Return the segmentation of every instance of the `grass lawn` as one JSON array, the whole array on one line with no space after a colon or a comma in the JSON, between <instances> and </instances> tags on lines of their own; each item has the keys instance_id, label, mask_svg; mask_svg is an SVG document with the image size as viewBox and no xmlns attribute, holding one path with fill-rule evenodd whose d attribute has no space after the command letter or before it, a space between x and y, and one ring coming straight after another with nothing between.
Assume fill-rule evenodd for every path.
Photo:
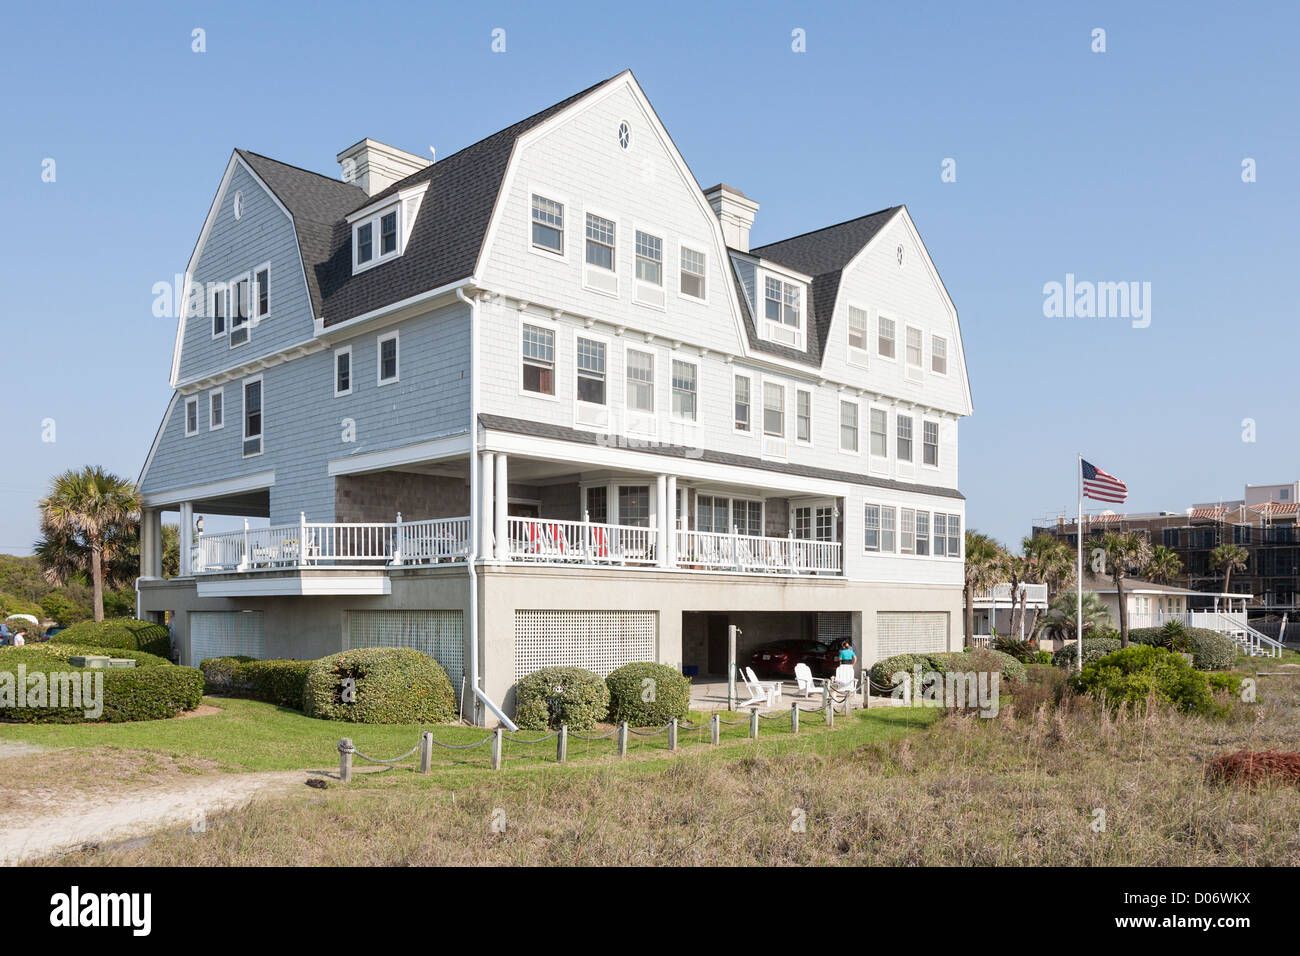
<instances>
[{"instance_id":1,"label":"grass lawn","mask_svg":"<svg viewBox=\"0 0 1300 956\"><path fill-rule=\"evenodd\" d=\"M353 724L307 718L299 712L256 701L228 698L204 698L204 704L219 708L220 713L169 720L118 724L0 724L0 740L15 740L52 748L101 748L159 753L174 758L199 758L213 770L235 772L338 768L337 740L349 736L358 750L377 758L393 758L413 747L423 729L433 731L436 740L451 744L468 744L482 739L489 732L475 727ZM789 717L760 721L760 735L765 752L776 753L814 748L825 754L896 736L928 725L938 716L935 711L883 707L856 713L848 723L841 715L829 733L821 713L801 713L799 736L791 735ZM434 768L447 772L490 771L490 746L468 750L434 749ZM555 763L555 739L537 743L504 743L505 770ZM616 753L615 739L587 743L571 737L567 748L570 762L611 757ZM722 746L749 743L747 714L722 714L723 718L744 722L721 727ZM667 751L666 734L646 738L629 734L629 756ZM679 748L710 748L708 729L679 732ZM537 731L520 731L509 736L528 741L543 736ZM417 764L413 754L398 766L405 772ZM692 712L689 723L706 723L707 715ZM377 766L355 758L355 770ZM585 734L593 737L612 728L602 727Z\"/></svg>"}]
</instances>

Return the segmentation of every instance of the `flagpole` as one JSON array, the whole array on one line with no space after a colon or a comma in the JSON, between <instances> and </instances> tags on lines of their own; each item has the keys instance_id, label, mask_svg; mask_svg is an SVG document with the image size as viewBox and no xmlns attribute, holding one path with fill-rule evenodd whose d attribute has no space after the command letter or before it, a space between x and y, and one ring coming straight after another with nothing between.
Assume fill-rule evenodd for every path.
<instances>
[{"instance_id":1,"label":"flagpole","mask_svg":"<svg viewBox=\"0 0 1300 956\"><path fill-rule=\"evenodd\" d=\"M1082 666L1082 643L1083 639L1082 624L1083 557L1082 514L1082 457L1079 453L1076 468L1076 475L1078 490L1078 507L1076 528L1077 538L1076 621L1077 669L1081 674Z\"/></svg>"}]
</instances>

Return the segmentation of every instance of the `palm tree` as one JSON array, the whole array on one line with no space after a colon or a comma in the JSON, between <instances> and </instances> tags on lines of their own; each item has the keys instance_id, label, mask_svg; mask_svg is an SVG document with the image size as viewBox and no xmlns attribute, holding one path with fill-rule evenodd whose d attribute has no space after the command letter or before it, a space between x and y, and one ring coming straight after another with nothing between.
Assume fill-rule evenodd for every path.
<instances>
[{"instance_id":1,"label":"palm tree","mask_svg":"<svg viewBox=\"0 0 1300 956\"><path fill-rule=\"evenodd\" d=\"M93 587L94 621L104 620L103 603L106 561L127 547L129 525L138 517L140 498L132 482L106 472L100 466L87 466L80 470L69 470L53 479L50 493L40 501L44 539L36 547L47 580L60 585L76 572L88 573Z\"/></svg>"},{"instance_id":2,"label":"palm tree","mask_svg":"<svg viewBox=\"0 0 1300 956\"><path fill-rule=\"evenodd\" d=\"M1026 537L1022 544L1023 551L1031 566L1031 576L1035 583L1044 583L1048 585L1049 595L1054 596L1065 588L1074 586L1076 555L1073 549L1052 535L1040 534L1031 539Z\"/></svg>"},{"instance_id":3,"label":"palm tree","mask_svg":"<svg viewBox=\"0 0 1300 956\"><path fill-rule=\"evenodd\" d=\"M1230 577L1234 570L1244 571L1247 567L1248 553L1245 549L1237 545L1229 543L1223 543L1211 550L1208 561L1211 568L1224 572L1223 592L1229 593Z\"/></svg>"},{"instance_id":4,"label":"palm tree","mask_svg":"<svg viewBox=\"0 0 1300 956\"><path fill-rule=\"evenodd\" d=\"M1009 584L1012 607L1008 633L1014 636L1018 634L1023 615L1024 596L1021 592L1021 584L1032 582L1033 568L1028 556L1005 552L999 565L1003 579Z\"/></svg>"},{"instance_id":5,"label":"palm tree","mask_svg":"<svg viewBox=\"0 0 1300 956\"><path fill-rule=\"evenodd\" d=\"M1182 573L1183 565L1178 555L1171 549L1162 545L1157 545L1153 549L1149 563L1143 573L1143 578L1160 583L1169 584Z\"/></svg>"},{"instance_id":6,"label":"palm tree","mask_svg":"<svg viewBox=\"0 0 1300 956\"><path fill-rule=\"evenodd\" d=\"M1000 566L1003 550L995 540L984 534L968 529L965 533L965 576L964 581L965 603L965 646L972 646L974 623L973 599L975 592L987 590L997 584L1000 576Z\"/></svg>"},{"instance_id":7,"label":"palm tree","mask_svg":"<svg viewBox=\"0 0 1300 956\"><path fill-rule=\"evenodd\" d=\"M1074 638L1076 629L1077 600L1075 591L1071 590L1057 595L1051 602L1047 610L1035 621L1034 636L1042 638L1069 640ZM1086 637L1112 626L1111 614L1107 606L1095 592L1085 591L1083 595L1082 610L1083 633Z\"/></svg>"},{"instance_id":8,"label":"palm tree","mask_svg":"<svg viewBox=\"0 0 1300 956\"><path fill-rule=\"evenodd\" d=\"M1100 549L1105 559L1105 572L1109 574L1116 587L1120 624L1121 647L1128 647L1128 612L1123 584L1126 576L1140 571L1149 565L1152 553L1150 545L1136 533L1108 532L1092 542L1093 551Z\"/></svg>"}]
</instances>

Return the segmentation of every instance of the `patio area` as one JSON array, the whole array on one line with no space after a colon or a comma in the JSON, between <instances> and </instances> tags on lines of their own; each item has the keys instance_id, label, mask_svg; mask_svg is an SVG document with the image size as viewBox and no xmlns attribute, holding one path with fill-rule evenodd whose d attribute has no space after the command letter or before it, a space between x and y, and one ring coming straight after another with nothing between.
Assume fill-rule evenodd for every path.
<instances>
[{"instance_id":1,"label":"patio area","mask_svg":"<svg viewBox=\"0 0 1300 956\"><path fill-rule=\"evenodd\" d=\"M693 678L691 689L691 709L702 711L728 711L728 688L726 680L713 677ZM793 680L782 681L782 694L775 706L763 705L761 709L765 712L788 709L792 703L799 703L802 707L810 708L822 705L823 698L819 689L805 697ZM851 698L852 707L857 710L866 706L873 707L902 706L902 700L873 695L865 705L861 693L852 693ZM736 685L736 702L737 706L750 698L745 683L739 680ZM773 683L769 680L763 683Z\"/></svg>"}]
</instances>

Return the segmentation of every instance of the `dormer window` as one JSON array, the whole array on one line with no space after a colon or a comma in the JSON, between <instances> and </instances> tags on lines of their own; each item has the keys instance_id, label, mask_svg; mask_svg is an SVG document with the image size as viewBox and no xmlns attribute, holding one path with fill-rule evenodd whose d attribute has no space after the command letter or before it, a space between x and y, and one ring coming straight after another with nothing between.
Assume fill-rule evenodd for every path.
<instances>
[{"instance_id":1,"label":"dormer window","mask_svg":"<svg viewBox=\"0 0 1300 956\"><path fill-rule=\"evenodd\" d=\"M798 346L802 339L802 290L800 285L769 275L764 279L764 311L765 337L789 345Z\"/></svg>"},{"instance_id":2,"label":"dormer window","mask_svg":"<svg viewBox=\"0 0 1300 956\"><path fill-rule=\"evenodd\" d=\"M402 255L413 228L428 183L422 183L389 196L374 205L359 210L348 217L352 228L353 274L382 264Z\"/></svg>"}]
</instances>

